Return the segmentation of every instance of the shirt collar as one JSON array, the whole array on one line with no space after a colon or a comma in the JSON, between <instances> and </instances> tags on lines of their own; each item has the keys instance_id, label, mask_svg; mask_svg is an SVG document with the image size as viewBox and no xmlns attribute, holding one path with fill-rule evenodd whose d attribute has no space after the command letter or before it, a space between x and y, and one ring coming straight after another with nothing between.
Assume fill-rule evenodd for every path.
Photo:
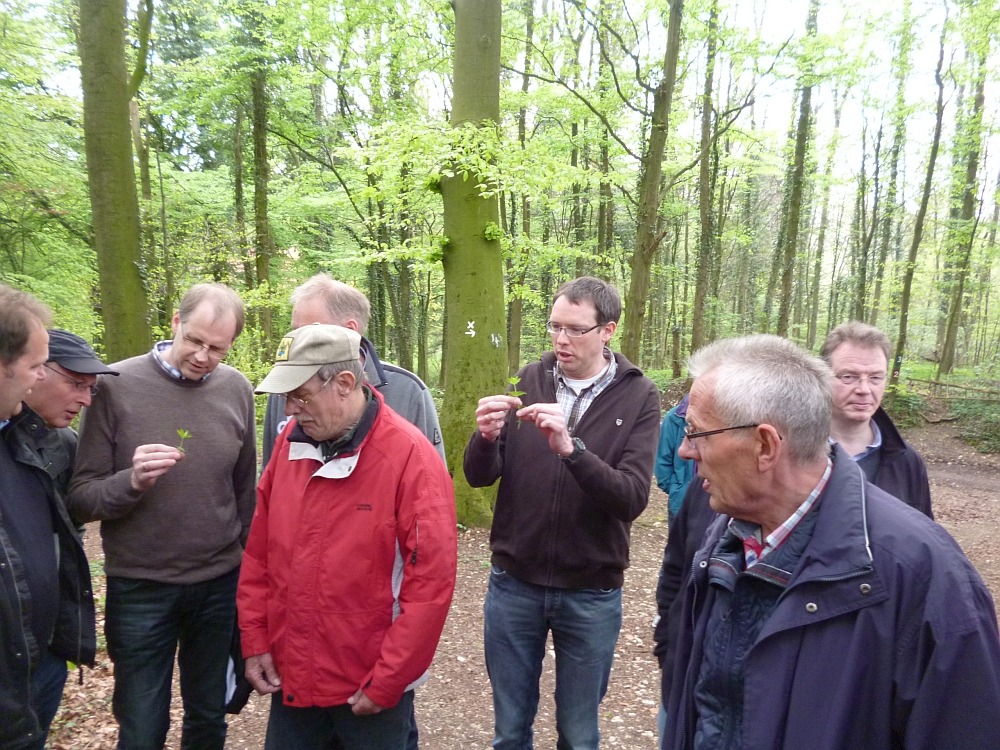
<instances>
[{"instance_id":1,"label":"shirt collar","mask_svg":"<svg viewBox=\"0 0 1000 750\"><path fill-rule=\"evenodd\" d=\"M801 521L812 508L827 484L832 471L832 461L828 455L825 470L818 483L795 511L780 525L765 538L761 539L761 529L760 525L734 518L729 522L729 529L743 541L746 565L748 569L782 544L791 534Z\"/></svg>"},{"instance_id":2,"label":"shirt collar","mask_svg":"<svg viewBox=\"0 0 1000 750\"><path fill-rule=\"evenodd\" d=\"M178 369L165 359L164 354L170 349L173 344L173 340L164 340L156 343L152 349L152 353L154 360L160 367L163 371L176 380L188 382L204 382L212 375L211 371L197 381L192 381L184 376Z\"/></svg>"}]
</instances>

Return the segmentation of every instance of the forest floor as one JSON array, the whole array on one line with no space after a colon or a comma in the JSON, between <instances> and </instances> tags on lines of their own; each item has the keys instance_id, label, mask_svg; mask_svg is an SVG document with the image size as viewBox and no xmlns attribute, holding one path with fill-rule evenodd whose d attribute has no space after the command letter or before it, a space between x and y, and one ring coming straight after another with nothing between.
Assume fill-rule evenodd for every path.
<instances>
[{"instance_id":1,"label":"forest floor","mask_svg":"<svg viewBox=\"0 0 1000 750\"><path fill-rule=\"evenodd\" d=\"M454 601L434 663L430 681L417 692L416 707L422 750L469 750L489 747L492 734L491 694L482 652L482 603L489 571L488 531L470 530L460 534L458 578ZM665 520L666 497L654 487L649 506L632 528L631 567L626 574L623 623L609 689L601 708L602 747L649 750L655 747L660 675L652 651L652 622L655 612L655 585L667 532ZM955 537L984 578L996 598L1000 593L1000 559L994 539L1000 529L1000 455L981 455L957 439L953 422L940 422L905 431L905 436L923 455L929 471L935 516ZM101 649L96 670L85 670L83 686L72 673L48 745L56 750L109 750L115 747L117 728L111 714L112 668L105 650ZM255 694L241 714L230 718L227 749L262 748L269 700ZM536 724L536 747L555 747L553 688L554 666L551 650L544 661L541 698ZM172 727L166 748L179 748L180 707L175 685ZM92 560L102 559L97 527L87 529L87 548ZM95 591L103 600L103 576L95 577Z\"/></svg>"}]
</instances>

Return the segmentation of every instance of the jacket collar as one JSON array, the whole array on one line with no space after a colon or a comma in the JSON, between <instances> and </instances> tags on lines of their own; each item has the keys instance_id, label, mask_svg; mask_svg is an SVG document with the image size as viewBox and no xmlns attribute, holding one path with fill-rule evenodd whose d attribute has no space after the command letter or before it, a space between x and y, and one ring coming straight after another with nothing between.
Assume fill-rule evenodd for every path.
<instances>
[{"instance_id":1,"label":"jacket collar","mask_svg":"<svg viewBox=\"0 0 1000 750\"><path fill-rule=\"evenodd\" d=\"M292 452L302 454L302 450L295 452L296 444L303 444L311 447L307 454L323 462L332 458L353 454L358 452L370 433L380 410L383 400L381 395L367 384L362 385L368 395L367 403L360 419L353 429L345 436L332 441L316 441L306 434L297 421L288 438ZM305 456L289 455L292 459Z\"/></svg>"},{"instance_id":2,"label":"jacket collar","mask_svg":"<svg viewBox=\"0 0 1000 750\"><path fill-rule=\"evenodd\" d=\"M885 410L880 406L873 415L872 420L878 427L881 432L882 438L882 445L879 449L884 456L893 456L905 450L905 443L897 428Z\"/></svg>"},{"instance_id":3,"label":"jacket collar","mask_svg":"<svg viewBox=\"0 0 1000 750\"><path fill-rule=\"evenodd\" d=\"M812 541L803 555L796 577L800 580L845 578L871 572L873 561L868 529L867 507L868 501L868 484L861 469L839 445L832 447L833 468L829 482L818 503L816 524Z\"/></svg>"},{"instance_id":4,"label":"jacket collar","mask_svg":"<svg viewBox=\"0 0 1000 750\"><path fill-rule=\"evenodd\" d=\"M831 445L833 466L830 478L813 511L817 514L811 542L803 552L789 585L793 586L801 581L848 578L869 573L872 569L872 557L867 518L868 487L863 472L839 445ZM729 520L729 516L720 516L713 524L705 542L696 554L694 563L696 568L702 561L706 563L721 535L725 533Z\"/></svg>"},{"instance_id":5,"label":"jacket collar","mask_svg":"<svg viewBox=\"0 0 1000 750\"><path fill-rule=\"evenodd\" d=\"M376 388L382 388L387 384L387 380L383 366L374 346L366 337L361 336L361 348L365 357L364 367L368 377L368 381Z\"/></svg>"}]
</instances>

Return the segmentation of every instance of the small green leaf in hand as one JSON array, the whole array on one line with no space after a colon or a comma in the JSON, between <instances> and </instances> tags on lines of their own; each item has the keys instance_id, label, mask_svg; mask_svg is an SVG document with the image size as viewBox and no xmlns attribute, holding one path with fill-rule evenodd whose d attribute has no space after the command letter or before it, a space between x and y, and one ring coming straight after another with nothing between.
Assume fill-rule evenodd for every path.
<instances>
[{"instance_id":1,"label":"small green leaf in hand","mask_svg":"<svg viewBox=\"0 0 1000 750\"><path fill-rule=\"evenodd\" d=\"M516 387L519 383L520 379L517 375L509 378L508 382L512 388L506 394L518 398L525 395L525 391L517 390Z\"/></svg>"},{"instance_id":2,"label":"small green leaf in hand","mask_svg":"<svg viewBox=\"0 0 1000 750\"><path fill-rule=\"evenodd\" d=\"M178 428L176 432L180 440L178 448L183 454L184 450L184 440L191 438L191 433L187 430L183 428Z\"/></svg>"}]
</instances>

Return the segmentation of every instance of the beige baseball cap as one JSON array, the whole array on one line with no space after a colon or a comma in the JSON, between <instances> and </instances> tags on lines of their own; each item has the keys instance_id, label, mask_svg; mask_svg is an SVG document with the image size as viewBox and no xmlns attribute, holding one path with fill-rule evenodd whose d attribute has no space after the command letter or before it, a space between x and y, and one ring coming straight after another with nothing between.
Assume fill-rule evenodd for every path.
<instances>
[{"instance_id":1,"label":"beige baseball cap","mask_svg":"<svg viewBox=\"0 0 1000 750\"><path fill-rule=\"evenodd\" d=\"M360 360L361 335L355 331L340 326L315 323L291 331L282 338L275 354L275 363L271 371L255 389L255 393L287 393L300 387L318 372L321 367L328 364Z\"/></svg>"}]
</instances>

